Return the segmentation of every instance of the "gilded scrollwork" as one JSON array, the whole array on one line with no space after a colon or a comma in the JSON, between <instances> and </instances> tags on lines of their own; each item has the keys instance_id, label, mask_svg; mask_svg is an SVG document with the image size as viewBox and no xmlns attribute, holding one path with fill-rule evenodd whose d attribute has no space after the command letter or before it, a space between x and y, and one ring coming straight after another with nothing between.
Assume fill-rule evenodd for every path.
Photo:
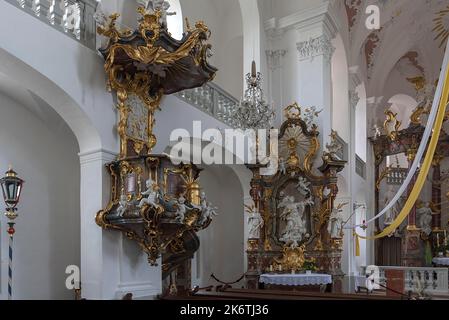
<instances>
[{"instance_id":1,"label":"gilded scrollwork","mask_svg":"<svg viewBox=\"0 0 449 320\"><path fill-rule=\"evenodd\" d=\"M387 110L385 111L386 119L384 122L384 129L386 133L387 131L387 135L391 141L397 141L398 139L399 130L402 124L403 123L396 118L398 114L391 111L392 110ZM390 126L394 126L392 130L391 131Z\"/></svg>"},{"instance_id":2,"label":"gilded scrollwork","mask_svg":"<svg viewBox=\"0 0 449 320\"><path fill-rule=\"evenodd\" d=\"M324 258L329 252L338 258L341 253L341 248L336 248L334 242L328 233L328 225L338 191L337 184L337 174L344 168L345 162L323 152L323 165L318 168L313 167L320 148L318 127L312 122L308 124L302 119L302 111L300 105L296 103L287 107L284 111L286 120L281 127L279 137L279 168L277 174L270 176L262 176L256 166L248 166L253 172L250 195L263 216L264 224L263 230L264 236L259 239L249 239L248 250L248 262L253 261L254 255L258 254L258 261L268 261L268 265L256 267L264 269L271 265L281 265L284 270L298 271L304 266L304 253L307 252L321 258L317 261L325 271ZM330 271L339 273L338 266Z\"/></svg>"},{"instance_id":3,"label":"gilded scrollwork","mask_svg":"<svg viewBox=\"0 0 449 320\"><path fill-rule=\"evenodd\" d=\"M143 7L139 7L138 11L141 16L138 28L135 33L128 31L118 31L116 24L118 14L111 15L108 25L98 27L98 33L109 38L108 46L100 51L106 59L104 67L108 78L107 85L108 89L117 92L119 122L117 127L120 138L120 159L133 155L149 154L156 144L157 140L153 132L155 121L154 114L158 110L162 96L201 85L213 79L216 69L207 64L207 59L210 55L210 45L206 43L212 34L205 24L201 21L195 24L195 28L189 31L182 43L176 45L169 41L167 45L160 44L168 37L167 32L160 23L161 13L157 10L153 13L148 13ZM186 82L176 80L176 77L183 77L178 71L192 68L192 79ZM181 69L177 64L183 65Z\"/></svg>"},{"instance_id":4,"label":"gilded scrollwork","mask_svg":"<svg viewBox=\"0 0 449 320\"><path fill-rule=\"evenodd\" d=\"M96 216L96 222L101 228L121 231L128 238L136 242L147 255L150 264L155 265L163 253L171 255L187 255L186 250L197 251L199 243L196 232L209 226L213 216L217 215L216 208L206 201L205 193L201 192L198 180L200 169L190 164L174 165L167 156L150 154L157 141L154 134L155 114L164 95L202 86L213 78L217 69L208 64L211 46L207 42L212 34L202 21L195 24L195 28L189 28L181 41L173 39L168 32L160 11L155 10L150 13L140 6L137 10L141 16L137 29L133 32L128 30L122 31L117 28L118 14L111 15L108 22L99 24L98 33L110 39L108 45L100 51L105 60L104 66L107 78L107 89L116 93L118 117L117 130L120 140L120 152L117 160L107 165L112 181L110 202L105 209L98 212ZM166 265L176 266L176 260Z\"/></svg>"}]
</instances>

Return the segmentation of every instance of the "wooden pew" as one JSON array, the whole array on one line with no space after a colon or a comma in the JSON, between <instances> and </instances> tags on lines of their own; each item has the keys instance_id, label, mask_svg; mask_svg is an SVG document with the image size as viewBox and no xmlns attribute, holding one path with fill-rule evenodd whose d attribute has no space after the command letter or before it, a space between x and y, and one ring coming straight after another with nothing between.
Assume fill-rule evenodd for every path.
<instances>
[{"instance_id":1,"label":"wooden pew","mask_svg":"<svg viewBox=\"0 0 449 320\"><path fill-rule=\"evenodd\" d=\"M182 297L179 296L175 297L163 297L164 300L401 300L401 297L391 297L375 295L357 294L343 294L329 293L307 292L284 291L272 290L263 290L241 289L226 288L220 291L214 291L200 290L196 292L192 292L191 295Z\"/></svg>"}]
</instances>

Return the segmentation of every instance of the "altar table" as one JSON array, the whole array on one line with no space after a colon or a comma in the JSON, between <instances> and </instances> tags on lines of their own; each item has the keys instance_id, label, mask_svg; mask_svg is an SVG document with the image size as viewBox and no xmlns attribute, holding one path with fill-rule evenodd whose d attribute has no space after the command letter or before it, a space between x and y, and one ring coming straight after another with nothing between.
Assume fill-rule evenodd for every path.
<instances>
[{"instance_id":1,"label":"altar table","mask_svg":"<svg viewBox=\"0 0 449 320\"><path fill-rule=\"evenodd\" d=\"M434 257L432 261L435 265L440 266L449 266L449 257Z\"/></svg>"},{"instance_id":2,"label":"altar table","mask_svg":"<svg viewBox=\"0 0 449 320\"><path fill-rule=\"evenodd\" d=\"M332 283L332 276L327 274L316 274L313 273L309 274L262 274L259 279L259 283L264 287L271 289L281 289L279 290L291 289L303 291L319 291L324 292Z\"/></svg>"}]
</instances>

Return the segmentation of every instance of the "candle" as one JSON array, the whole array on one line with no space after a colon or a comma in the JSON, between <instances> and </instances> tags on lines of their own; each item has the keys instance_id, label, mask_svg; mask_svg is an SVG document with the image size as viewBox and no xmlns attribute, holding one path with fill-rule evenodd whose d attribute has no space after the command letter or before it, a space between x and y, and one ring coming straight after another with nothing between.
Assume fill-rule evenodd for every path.
<instances>
[{"instance_id":1,"label":"candle","mask_svg":"<svg viewBox=\"0 0 449 320\"><path fill-rule=\"evenodd\" d=\"M440 242L439 241L439 233L437 233L437 246L439 247Z\"/></svg>"},{"instance_id":2,"label":"candle","mask_svg":"<svg viewBox=\"0 0 449 320\"><path fill-rule=\"evenodd\" d=\"M270 265L270 272L273 272L273 265Z\"/></svg>"}]
</instances>

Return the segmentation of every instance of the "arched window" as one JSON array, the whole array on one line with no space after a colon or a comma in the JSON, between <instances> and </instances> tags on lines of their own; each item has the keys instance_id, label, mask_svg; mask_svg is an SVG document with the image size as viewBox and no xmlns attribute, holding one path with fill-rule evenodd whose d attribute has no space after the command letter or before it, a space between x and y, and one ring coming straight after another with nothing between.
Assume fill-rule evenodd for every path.
<instances>
[{"instance_id":1,"label":"arched window","mask_svg":"<svg viewBox=\"0 0 449 320\"><path fill-rule=\"evenodd\" d=\"M166 1L170 4L170 8L168 12L174 12L177 14L173 15L168 15L167 20L168 30L171 34L173 38L179 40L182 38L183 32L183 16L181 7L180 0L168 0Z\"/></svg>"}]
</instances>

